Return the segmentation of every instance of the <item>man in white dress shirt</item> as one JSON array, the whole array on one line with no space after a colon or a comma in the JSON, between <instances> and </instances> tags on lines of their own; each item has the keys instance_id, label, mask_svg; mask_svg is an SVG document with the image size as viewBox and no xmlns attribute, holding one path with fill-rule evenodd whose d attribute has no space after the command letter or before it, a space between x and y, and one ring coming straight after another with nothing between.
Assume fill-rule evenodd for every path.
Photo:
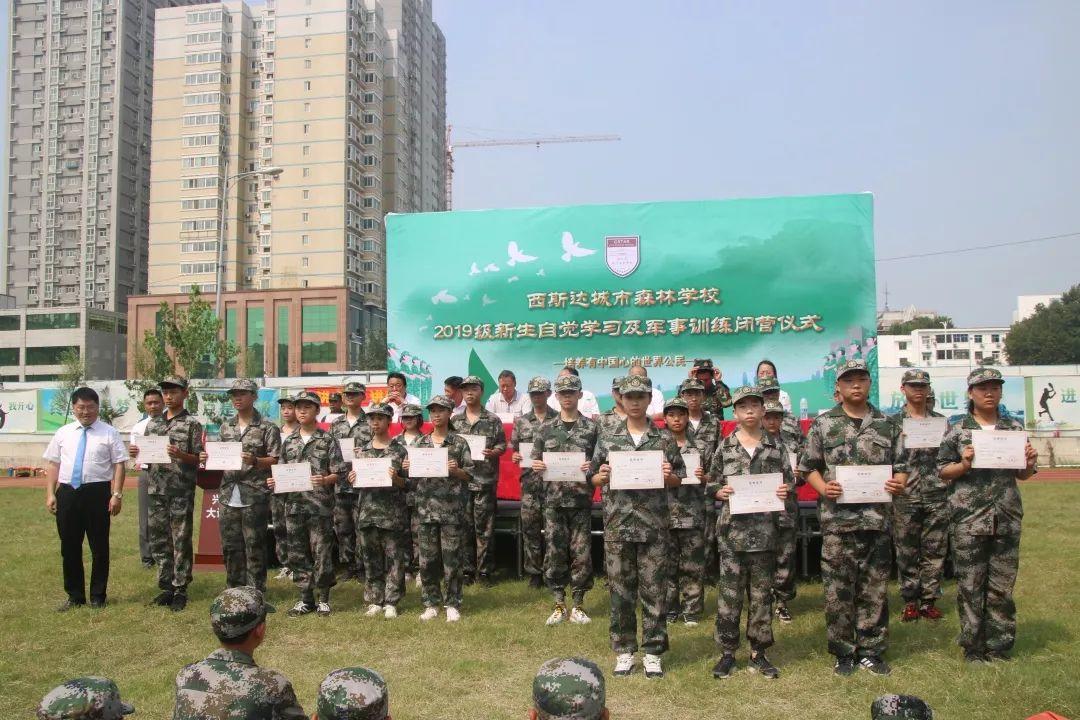
<instances>
[{"instance_id":1,"label":"man in white dress shirt","mask_svg":"<svg viewBox=\"0 0 1080 720\"><path fill-rule=\"evenodd\" d=\"M488 398L485 407L488 411L499 416L505 424L531 411L532 407L529 396L516 390L516 375L511 370L503 370L498 377L498 390Z\"/></svg>"},{"instance_id":2,"label":"man in white dress shirt","mask_svg":"<svg viewBox=\"0 0 1080 720\"><path fill-rule=\"evenodd\" d=\"M407 380L405 374L398 372L392 372L387 375L387 394L382 402L389 405L393 410L394 414L392 419L392 423L400 423L400 416L402 408L407 404L422 405L420 399L407 392Z\"/></svg>"},{"instance_id":3,"label":"man in white dress shirt","mask_svg":"<svg viewBox=\"0 0 1080 720\"><path fill-rule=\"evenodd\" d=\"M138 506L139 524L139 542L140 558L144 568L149 569L155 567L150 546L148 524L149 500L147 489L148 484L147 465L139 464ZM164 410L164 403L161 391L156 386L145 390L143 398L143 404L146 416L133 427L131 433L131 445L137 446L137 436L145 435L146 427L152 418L159 416Z\"/></svg>"},{"instance_id":4,"label":"man in white dress shirt","mask_svg":"<svg viewBox=\"0 0 1080 720\"><path fill-rule=\"evenodd\" d=\"M588 390L581 390L582 396L578 404L578 409L579 413L595 420L600 415L600 411L597 399L594 393ZM570 375L580 377L579 373L576 368L566 366L558 373L557 377L562 377ZM560 410L555 394L548 401L548 406L557 412Z\"/></svg>"},{"instance_id":5,"label":"man in white dress shirt","mask_svg":"<svg viewBox=\"0 0 1080 720\"><path fill-rule=\"evenodd\" d=\"M460 414L465 411L465 405L462 387L463 378L460 376L449 376L444 381L444 395L454 403L455 405L452 415Z\"/></svg>"},{"instance_id":6,"label":"man in white dress shirt","mask_svg":"<svg viewBox=\"0 0 1080 720\"><path fill-rule=\"evenodd\" d=\"M80 387L70 397L75 421L60 428L52 438L43 456L46 461L46 507L56 518L61 547L64 584L67 600L56 609L62 612L86 604L85 572L82 555L83 539L88 541L92 559L89 593L91 607L100 608L106 605L109 564L109 534L111 517L119 513L121 508L127 453L119 434L113 427L99 420L99 396L92 388Z\"/></svg>"}]
</instances>

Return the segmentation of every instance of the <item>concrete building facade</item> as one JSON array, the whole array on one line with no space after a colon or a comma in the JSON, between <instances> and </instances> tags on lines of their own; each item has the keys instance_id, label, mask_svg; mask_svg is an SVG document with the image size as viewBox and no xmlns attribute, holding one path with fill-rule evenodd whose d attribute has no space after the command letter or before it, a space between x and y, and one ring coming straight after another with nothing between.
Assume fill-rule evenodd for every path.
<instances>
[{"instance_id":1,"label":"concrete building facade","mask_svg":"<svg viewBox=\"0 0 1080 720\"><path fill-rule=\"evenodd\" d=\"M878 335L878 359L880 367L917 367L926 368L942 366L976 367L985 363L1003 365L1008 363L1005 348L1005 339L1009 331L1009 327L984 327L980 328L923 329L914 331L908 335Z\"/></svg>"}]
</instances>

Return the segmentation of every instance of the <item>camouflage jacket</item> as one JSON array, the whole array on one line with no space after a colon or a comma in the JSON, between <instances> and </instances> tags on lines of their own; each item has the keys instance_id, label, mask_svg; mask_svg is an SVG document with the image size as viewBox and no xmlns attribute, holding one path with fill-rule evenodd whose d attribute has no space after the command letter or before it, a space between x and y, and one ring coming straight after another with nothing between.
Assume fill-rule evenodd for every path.
<instances>
[{"instance_id":1,"label":"camouflage jacket","mask_svg":"<svg viewBox=\"0 0 1080 720\"><path fill-rule=\"evenodd\" d=\"M716 416L705 410L697 428L694 428L693 423L689 424L687 434L693 434L698 447L703 453L707 453L711 456L716 450L719 444L721 437L721 429L719 421Z\"/></svg>"},{"instance_id":2,"label":"camouflage jacket","mask_svg":"<svg viewBox=\"0 0 1080 720\"><path fill-rule=\"evenodd\" d=\"M406 489L395 487L385 488L357 488L358 497L355 515L355 523L357 527L367 527L372 526L387 530L400 530L405 528L407 507L406 496ZM401 466L407 454L404 444L391 441L387 448L375 448L369 439L362 447L360 454L361 458L375 458L390 457L392 467L400 475L404 474Z\"/></svg>"},{"instance_id":3,"label":"camouflage jacket","mask_svg":"<svg viewBox=\"0 0 1080 720\"><path fill-rule=\"evenodd\" d=\"M404 432L392 437L392 441L395 445L399 445L406 454L401 457L403 461L407 456L407 448L416 445L423 436L423 433L410 441L406 439ZM405 478L405 485L407 504L408 507L415 507L415 482L403 471L401 471Z\"/></svg>"},{"instance_id":4,"label":"camouflage jacket","mask_svg":"<svg viewBox=\"0 0 1080 720\"><path fill-rule=\"evenodd\" d=\"M908 473L907 459L894 425L874 406L869 406L869 412L859 428L845 412L840 404L816 417L811 425L800 460L799 470L805 474L815 471L820 472L826 482L835 480L835 467L841 465L892 465L894 474ZM887 503L840 504L821 495L819 499L819 517L823 531L837 533L865 530L888 531L890 511Z\"/></svg>"},{"instance_id":5,"label":"camouflage jacket","mask_svg":"<svg viewBox=\"0 0 1080 720\"><path fill-rule=\"evenodd\" d=\"M950 483L948 498L953 528L959 532L971 535L997 535L1018 536L1021 532L1023 509L1017 482L1018 469L973 469ZM952 425L945 435L938 453L937 466L939 471L948 464L960 462L962 449L971 443L971 431L983 429L970 413L960 421ZM1001 431L1024 431L1024 424L1009 416L1001 413L995 429Z\"/></svg>"},{"instance_id":6,"label":"camouflage jacket","mask_svg":"<svg viewBox=\"0 0 1080 720\"><path fill-rule=\"evenodd\" d=\"M706 481L698 484L684 484L678 488L667 488L670 524L670 529L703 529L705 525L706 501L705 495ZM696 439L693 431L687 430L686 435L686 444L680 448L680 454L696 453L700 455L701 467L707 472L712 453L702 448ZM678 447L678 443L671 432L665 429L662 432L667 440Z\"/></svg>"},{"instance_id":7,"label":"camouflage jacket","mask_svg":"<svg viewBox=\"0 0 1080 720\"><path fill-rule=\"evenodd\" d=\"M794 478L785 449L774 435L763 432L761 441L751 458L737 438L737 431L723 439L710 467L710 478L705 492L713 499L730 477L746 475L781 473L789 487L794 484ZM720 516L717 525L717 537L725 539L737 552L755 552L775 550L778 524L778 513L758 513L731 515L729 503L722 500Z\"/></svg>"},{"instance_id":8,"label":"camouflage jacket","mask_svg":"<svg viewBox=\"0 0 1080 720\"><path fill-rule=\"evenodd\" d=\"M538 419L534 410L515 418L510 441L510 448L515 452L520 452L520 446L522 442L529 443L535 443L537 435L543 422L549 420L553 417L558 417L558 412L548 409L542 422ZM521 482L522 490L543 491L543 482L531 469L521 469ZM527 465L531 458L523 458Z\"/></svg>"},{"instance_id":9,"label":"camouflage jacket","mask_svg":"<svg viewBox=\"0 0 1080 720\"><path fill-rule=\"evenodd\" d=\"M925 503L939 506L947 502L948 484L941 479L937 461L940 448L927 448L909 449L905 448L907 453L909 474L905 492L894 497L893 502L900 505L908 505L916 503ZM889 418L894 424L903 444L905 440L903 433L903 420L911 417L906 407ZM945 417L931 410L926 417Z\"/></svg>"},{"instance_id":10,"label":"camouflage jacket","mask_svg":"<svg viewBox=\"0 0 1080 720\"><path fill-rule=\"evenodd\" d=\"M469 483L465 481L448 477L429 478L425 477L414 477L409 475L414 488L416 510L421 523L435 523L451 525L457 525L464 522L466 499ZM440 445L435 445L431 434L425 434L415 443L415 447L448 447L448 460L457 460L458 466L471 476L474 466L467 441L451 431Z\"/></svg>"},{"instance_id":11,"label":"camouflage jacket","mask_svg":"<svg viewBox=\"0 0 1080 720\"><path fill-rule=\"evenodd\" d=\"M186 409L169 419L163 414L151 419L145 430L146 435L168 436L170 444L177 446L181 451L197 455L204 450L202 425ZM194 493L197 471L197 464L188 465L175 461L168 464L150 464L147 471L148 493L154 495Z\"/></svg>"},{"instance_id":12,"label":"camouflage jacket","mask_svg":"<svg viewBox=\"0 0 1080 720\"><path fill-rule=\"evenodd\" d=\"M244 453L252 453L258 458L279 457L281 450L281 435L276 425L255 411L251 424L241 431L238 421L238 416L234 416L221 425L219 434L221 442L240 442ZM266 480L272 475L270 468L260 469L253 466L245 466L240 470L224 472L218 495L225 501L232 497L234 487L239 486L241 502L246 505L252 503L257 499L267 499L270 493Z\"/></svg>"},{"instance_id":13,"label":"camouflage jacket","mask_svg":"<svg viewBox=\"0 0 1080 720\"><path fill-rule=\"evenodd\" d=\"M613 490L606 485L603 490L604 536L606 541L652 542L667 534L670 524L667 488L651 490ZM677 445L663 436L660 429L649 420L647 429L639 445L635 446L624 421L614 432L600 432L593 456L590 478L607 462L609 453L613 451L661 451L664 455L664 461L671 464L675 475L685 477L685 468Z\"/></svg>"},{"instance_id":14,"label":"camouflage jacket","mask_svg":"<svg viewBox=\"0 0 1080 720\"><path fill-rule=\"evenodd\" d=\"M730 390L727 385L722 382L718 382L713 385L712 391L706 389L702 402L702 406L704 410L711 413L719 420L724 419L724 415L723 408L730 407L732 403Z\"/></svg>"},{"instance_id":15,"label":"camouflage jacket","mask_svg":"<svg viewBox=\"0 0 1080 720\"><path fill-rule=\"evenodd\" d=\"M351 466L343 461L337 441L327 432L316 428L309 441L305 444L298 429L283 441L281 462L285 464L309 461L313 475L347 474ZM286 511L288 515L301 514L331 516L334 508L334 489L317 485L309 492L286 493Z\"/></svg>"},{"instance_id":16,"label":"camouflage jacket","mask_svg":"<svg viewBox=\"0 0 1080 720\"><path fill-rule=\"evenodd\" d=\"M796 528L799 508L796 487L804 482L798 479L795 474L798 469L798 463L805 437L800 433L794 437L790 432L786 433L782 423L779 435L772 435L773 439L784 450L786 459L789 455L794 455L796 460L794 465L789 464L792 471L789 484L789 494L785 501L785 512L778 514L778 526L782 528ZM785 420L791 415L785 415Z\"/></svg>"},{"instance_id":17,"label":"camouflage jacket","mask_svg":"<svg viewBox=\"0 0 1080 720\"><path fill-rule=\"evenodd\" d=\"M328 433L337 440L345 439L350 437L354 438L354 447L365 445L371 438L371 433L366 416L362 412L353 426L349 424L346 413L337 418L329 427ZM347 477L342 477L334 490L338 493L350 493L354 495L357 491L347 482ZM352 457L343 457L343 460L351 466Z\"/></svg>"},{"instance_id":18,"label":"camouflage jacket","mask_svg":"<svg viewBox=\"0 0 1080 720\"><path fill-rule=\"evenodd\" d=\"M601 414L596 420L599 433L611 433L616 431L620 425L625 423L625 417L621 417L612 409Z\"/></svg>"},{"instance_id":19,"label":"camouflage jacket","mask_svg":"<svg viewBox=\"0 0 1080 720\"><path fill-rule=\"evenodd\" d=\"M789 448L793 445L800 448L803 443L804 437L800 423L790 412L785 412L783 418L781 425L780 434L785 446Z\"/></svg>"},{"instance_id":20,"label":"camouflage jacket","mask_svg":"<svg viewBox=\"0 0 1080 720\"><path fill-rule=\"evenodd\" d=\"M599 428L597 422L583 415L570 427L556 414L543 423L535 438L532 459L542 461L544 452L584 452L586 459L591 460L597 443ZM567 508L591 508L594 491L592 483L562 482L545 482L544 487L544 506Z\"/></svg>"},{"instance_id":21,"label":"camouflage jacket","mask_svg":"<svg viewBox=\"0 0 1080 720\"><path fill-rule=\"evenodd\" d=\"M455 415L450 420L450 429L457 435L478 435L486 437L486 449L497 451L499 455L490 460L483 457L471 459L475 468L470 474L472 478L467 486L470 491L479 491L497 484L499 472L499 456L506 451L507 443L504 428L500 417L482 408L476 423L469 423L466 411Z\"/></svg>"},{"instance_id":22,"label":"camouflage jacket","mask_svg":"<svg viewBox=\"0 0 1080 720\"><path fill-rule=\"evenodd\" d=\"M258 667L252 657L242 652L222 648L211 653L205 660L188 665L179 672L176 679L176 700L173 720L202 720L207 717L221 720L306 720L307 716L297 699L291 683L280 672Z\"/></svg>"}]
</instances>

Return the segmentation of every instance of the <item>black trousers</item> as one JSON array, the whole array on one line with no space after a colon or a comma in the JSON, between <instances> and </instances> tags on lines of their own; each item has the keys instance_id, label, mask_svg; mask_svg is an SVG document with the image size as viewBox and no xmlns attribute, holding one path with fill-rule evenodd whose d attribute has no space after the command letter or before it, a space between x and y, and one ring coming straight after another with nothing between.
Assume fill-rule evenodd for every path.
<instances>
[{"instance_id":1,"label":"black trousers","mask_svg":"<svg viewBox=\"0 0 1080 720\"><path fill-rule=\"evenodd\" d=\"M67 484L59 484L56 491L57 508L56 521L61 547L64 587L69 599L76 603L86 603L85 573L83 563L83 541L85 537L89 545L92 561L89 595L91 600L106 600L109 569L109 537L111 518L108 509L111 492L111 482L97 482L83 485L74 490Z\"/></svg>"}]
</instances>

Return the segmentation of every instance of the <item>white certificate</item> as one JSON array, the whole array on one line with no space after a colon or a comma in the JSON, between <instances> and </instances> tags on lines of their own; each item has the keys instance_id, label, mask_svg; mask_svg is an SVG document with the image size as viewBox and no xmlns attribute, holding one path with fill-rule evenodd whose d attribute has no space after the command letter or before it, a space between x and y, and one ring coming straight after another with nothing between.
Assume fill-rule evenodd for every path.
<instances>
[{"instance_id":1,"label":"white certificate","mask_svg":"<svg viewBox=\"0 0 1080 720\"><path fill-rule=\"evenodd\" d=\"M727 484L734 490L728 501L730 514L735 515L770 512L780 512L785 510L784 502L776 494L777 489L784 482L782 473L761 474L732 476L726 478Z\"/></svg>"},{"instance_id":2,"label":"white certificate","mask_svg":"<svg viewBox=\"0 0 1080 720\"><path fill-rule=\"evenodd\" d=\"M892 465L857 465L853 466L836 466L835 471L836 481L842 485L843 491L837 502L841 504L880 503L892 503L892 497L885 489L886 482L891 479L893 472Z\"/></svg>"},{"instance_id":3,"label":"white certificate","mask_svg":"<svg viewBox=\"0 0 1080 720\"><path fill-rule=\"evenodd\" d=\"M271 466L272 475L275 482L274 494L297 492L313 491L311 467L310 462L299 462L301 463L277 464Z\"/></svg>"},{"instance_id":4,"label":"white certificate","mask_svg":"<svg viewBox=\"0 0 1080 720\"><path fill-rule=\"evenodd\" d=\"M487 439L485 436L473 435L468 435L462 434L461 436L469 445L471 457L474 462L487 460L483 453L486 448Z\"/></svg>"},{"instance_id":5,"label":"white certificate","mask_svg":"<svg viewBox=\"0 0 1080 720\"><path fill-rule=\"evenodd\" d=\"M168 454L169 439L168 436L153 435L143 435L138 437L136 445L139 450L137 461L143 464L170 464L174 461Z\"/></svg>"},{"instance_id":6,"label":"white certificate","mask_svg":"<svg viewBox=\"0 0 1080 720\"><path fill-rule=\"evenodd\" d=\"M230 471L242 469L243 462L242 457L243 447L241 442L222 442L208 441L205 445L207 456L205 470L223 470Z\"/></svg>"},{"instance_id":7,"label":"white certificate","mask_svg":"<svg viewBox=\"0 0 1080 720\"><path fill-rule=\"evenodd\" d=\"M387 457L380 458L359 458L352 460L352 467L356 477L352 487L361 488L373 488L392 487L393 483L389 473L391 466L391 458Z\"/></svg>"},{"instance_id":8,"label":"white certificate","mask_svg":"<svg viewBox=\"0 0 1080 720\"><path fill-rule=\"evenodd\" d=\"M1027 468L1027 462L1025 452L1027 437L1027 432L1013 431L975 430L971 432L972 442L975 452L972 467L978 469L1011 469L1022 470Z\"/></svg>"},{"instance_id":9,"label":"white certificate","mask_svg":"<svg viewBox=\"0 0 1080 720\"><path fill-rule=\"evenodd\" d=\"M664 488L663 469L663 451L614 451L609 453L608 463L611 467L610 487L614 490L635 490L658 489Z\"/></svg>"},{"instance_id":10,"label":"white certificate","mask_svg":"<svg viewBox=\"0 0 1080 720\"><path fill-rule=\"evenodd\" d=\"M449 477L448 460L448 447L426 448L408 447L407 452L410 465L409 472L410 477Z\"/></svg>"},{"instance_id":11,"label":"white certificate","mask_svg":"<svg viewBox=\"0 0 1080 720\"><path fill-rule=\"evenodd\" d=\"M534 443L524 442L519 443L519 453L522 457L519 467L522 469L531 470L533 461L532 456L534 445Z\"/></svg>"},{"instance_id":12,"label":"white certificate","mask_svg":"<svg viewBox=\"0 0 1080 720\"><path fill-rule=\"evenodd\" d=\"M350 462L356 458L355 449L356 447L354 438L349 437L347 438L343 438L338 440L339 447L342 457L345 462Z\"/></svg>"},{"instance_id":13,"label":"white certificate","mask_svg":"<svg viewBox=\"0 0 1080 720\"><path fill-rule=\"evenodd\" d=\"M904 444L907 449L923 449L938 448L947 429L947 419L943 417L932 417L923 419L907 418L903 420Z\"/></svg>"},{"instance_id":14,"label":"white certificate","mask_svg":"<svg viewBox=\"0 0 1080 720\"><path fill-rule=\"evenodd\" d=\"M586 461L585 452L544 452L542 458L547 470L544 474L544 480L550 482L585 482L586 478L580 466Z\"/></svg>"},{"instance_id":15,"label":"white certificate","mask_svg":"<svg viewBox=\"0 0 1080 720\"><path fill-rule=\"evenodd\" d=\"M682 453L682 458L686 468L686 476L682 481L682 485L701 485L700 479L695 474L696 469L700 467L701 463L701 458L700 453L696 452Z\"/></svg>"},{"instance_id":16,"label":"white certificate","mask_svg":"<svg viewBox=\"0 0 1080 720\"><path fill-rule=\"evenodd\" d=\"M788 455L789 465L793 473L798 470L798 460L797 453L793 452L788 452L787 455Z\"/></svg>"}]
</instances>

